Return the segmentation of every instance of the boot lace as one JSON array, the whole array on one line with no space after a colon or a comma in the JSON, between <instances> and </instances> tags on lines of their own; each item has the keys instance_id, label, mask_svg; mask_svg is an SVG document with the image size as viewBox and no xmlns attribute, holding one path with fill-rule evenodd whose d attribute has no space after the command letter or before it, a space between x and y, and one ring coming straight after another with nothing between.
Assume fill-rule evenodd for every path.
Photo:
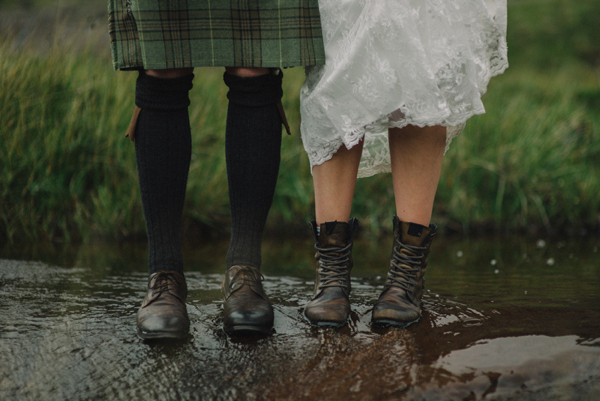
<instances>
[{"instance_id":1,"label":"boot lace","mask_svg":"<svg viewBox=\"0 0 600 401\"><path fill-rule=\"evenodd\" d=\"M424 255L423 251L427 249L426 247L411 246L404 244L396 240L396 244L393 248L393 252L390 264L391 264L387 278L386 287L396 287L404 290L412 296L416 284L418 279L418 276ZM403 249L409 252L402 252Z\"/></svg>"},{"instance_id":2,"label":"boot lace","mask_svg":"<svg viewBox=\"0 0 600 401\"><path fill-rule=\"evenodd\" d=\"M319 267L318 272L320 280L319 288L340 287L347 289L348 286L347 281L348 267L343 265L350 260L352 243L350 243L341 248L322 248L317 245L315 247L319 256Z\"/></svg>"}]
</instances>

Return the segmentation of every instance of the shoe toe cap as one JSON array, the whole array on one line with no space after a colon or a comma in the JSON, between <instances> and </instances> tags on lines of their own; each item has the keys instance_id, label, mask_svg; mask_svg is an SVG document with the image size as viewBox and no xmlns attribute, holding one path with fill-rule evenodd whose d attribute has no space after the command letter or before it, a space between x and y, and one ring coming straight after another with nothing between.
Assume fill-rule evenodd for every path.
<instances>
[{"instance_id":1,"label":"shoe toe cap","mask_svg":"<svg viewBox=\"0 0 600 401\"><path fill-rule=\"evenodd\" d=\"M143 338L180 338L188 334L190 323L187 314L182 312L158 313L155 311L143 311L138 312L137 324L138 328L138 334Z\"/></svg>"},{"instance_id":2,"label":"shoe toe cap","mask_svg":"<svg viewBox=\"0 0 600 401\"><path fill-rule=\"evenodd\" d=\"M273 321L273 312L267 308L261 309L243 309L239 308L232 311L225 316L224 323L227 326L250 325L264 326L265 325L272 325Z\"/></svg>"},{"instance_id":3,"label":"shoe toe cap","mask_svg":"<svg viewBox=\"0 0 600 401\"><path fill-rule=\"evenodd\" d=\"M274 314L273 309L269 302L248 289L242 289L235 293L225 302L224 319L223 324L225 331L230 332L239 330L268 332L272 328L274 320Z\"/></svg>"}]
</instances>

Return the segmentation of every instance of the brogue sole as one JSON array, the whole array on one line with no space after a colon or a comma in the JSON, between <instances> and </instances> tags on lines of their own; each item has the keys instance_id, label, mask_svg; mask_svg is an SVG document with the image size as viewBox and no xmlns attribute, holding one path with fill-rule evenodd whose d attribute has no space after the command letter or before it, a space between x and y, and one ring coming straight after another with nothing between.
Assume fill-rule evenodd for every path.
<instances>
[{"instance_id":1,"label":"brogue sole","mask_svg":"<svg viewBox=\"0 0 600 401\"><path fill-rule=\"evenodd\" d=\"M309 319L307 319L312 326L319 328L333 328L338 329L346 325L347 323L348 322L341 323L337 322L319 321L312 321Z\"/></svg>"},{"instance_id":2,"label":"brogue sole","mask_svg":"<svg viewBox=\"0 0 600 401\"><path fill-rule=\"evenodd\" d=\"M319 328L333 328L338 329L346 325L348 321L348 319L342 322L337 321L317 320L313 320L309 318L306 314L303 314L304 317L311 326Z\"/></svg>"},{"instance_id":3,"label":"brogue sole","mask_svg":"<svg viewBox=\"0 0 600 401\"><path fill-rule=\"evenodd\" d=\"M420 316L415 319L411 321L399 321L391 319L372 319L372 323L374 327L381 328L393 327L400 328L405 328L409 326L414 323L418 322L420 320Z\"/></svg>"},{"instance_id":4,"label":"brogue sole","mask_svg":"<svg viewBox=\"0 0 600 401\"><path fill-rule=\"evenodd\" d=\"M230 335L235 334L253 333L268 334L273 330L273 326L258 326L254 325L244 324L245 325L223 326L225 333Z\"/></svg>"},{"instance_id":5,"label":"brogue sole","mask_svg":"<svg viewBox=\"0 0 600 401\"><path fill-rule=\"evenodd\" d=\"M145 332L138 329L137 332L138 337L145 340L162 339L182 339L187 337L190 331L178 332Z\"/></svg>"}]
</instances>

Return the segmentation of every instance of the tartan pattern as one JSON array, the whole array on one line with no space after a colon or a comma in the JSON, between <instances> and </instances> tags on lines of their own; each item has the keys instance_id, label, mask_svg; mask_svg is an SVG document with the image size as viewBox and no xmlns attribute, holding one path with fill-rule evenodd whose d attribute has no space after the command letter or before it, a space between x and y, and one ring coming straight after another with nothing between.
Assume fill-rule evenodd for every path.
<instances>
[{"instance_id":1,"label":"tartan pattern","mask_svg":"<svg viewBox=\"0 0 600 401\"><path fill-rule=\"evenodd\" d=\"M109 0L109 31L114 69L155 69L209 66L264 67L286 67L324 64L325 60L322 38L320 17L317 0Z\"/></svg>"}]
</instances>

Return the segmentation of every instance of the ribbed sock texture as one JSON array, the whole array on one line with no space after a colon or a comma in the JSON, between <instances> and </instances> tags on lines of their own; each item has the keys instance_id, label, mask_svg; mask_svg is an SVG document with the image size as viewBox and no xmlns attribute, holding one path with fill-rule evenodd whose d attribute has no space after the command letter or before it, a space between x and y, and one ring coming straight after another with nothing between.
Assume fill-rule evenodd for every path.
<instances>
[{"instance_id":1,"label":"ribbed sock texture","mask_svg":"<svg viewBox=\"0 0 600 401\"><path fill-rule=\"evenodd\" d=\"M244 264L260 268L261 262L261 248L262 236L266 220L273 198L279 169L282 126L282 120L276 105L282 96L282 74L269 74L256 77L244 78L225 74L224 79L229 88L228 97L229 101L226 131L226 156L232 224L231 240L226 259L227 268L236 265Z\"/></svg>"},{"instance_id":2,"label":"ribbed sock texture","mask_svg":"<svg viewBox=\"0 0 600 401\"><path fill-rule=\"evenodd\" d=\"M135 137L135 148L141 196L148 234L149 249L148 266L150 274L160 270L171 270L183 273L183 260L181 248L181 223L191 152L191 136L188 112L189 100L188 93L192 86L193 75L172 79L162 79L149 76L141 72L136 83L136 105L142 109L137 122Z\"/></svg>"}]
</instances>

